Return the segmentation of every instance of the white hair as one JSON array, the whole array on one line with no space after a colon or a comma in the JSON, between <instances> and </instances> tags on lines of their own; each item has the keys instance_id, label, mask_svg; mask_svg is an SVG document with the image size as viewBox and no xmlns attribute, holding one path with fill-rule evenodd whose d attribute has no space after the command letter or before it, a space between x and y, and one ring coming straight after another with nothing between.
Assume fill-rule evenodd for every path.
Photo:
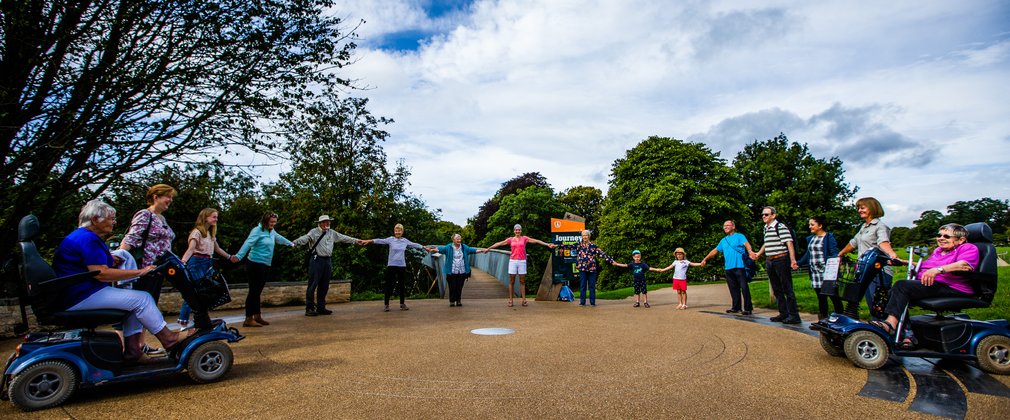
<instances>
[{"instance_id":1,"label":"white hair","mask_svg":"<svg viewBox=\"0 0 1010 420\"><path fill-rule=\"evenodd\" d=\"M99 199L95 199L88 202L83 206L79 215L79 227L86 228L92 225L92 221L97 218L100 221L110 218L114 218L116 214L116 210L110 205Z\"/></svg>"},{"instance_id":2,"label":"white hair","mask_svg":"<svg viewBox=\"0 0 1010 420\"><path fill-rule=\"evenodd\" d=\"M514 229L519 229L521 230L522 228L520 224L515 224L513 229L516 230Z\"/></svg>"},{"instance_id":3,"label":"white hair","mask_svg":"<svg viewBox=\"0 0 1010 420\"><path fill-rule=\"evenodd\" d=\"M454 234L452 238L454 241L458 236L461 239L462 238L460 234L456 233L458 234Z\"/></svg>"}]
</instances>

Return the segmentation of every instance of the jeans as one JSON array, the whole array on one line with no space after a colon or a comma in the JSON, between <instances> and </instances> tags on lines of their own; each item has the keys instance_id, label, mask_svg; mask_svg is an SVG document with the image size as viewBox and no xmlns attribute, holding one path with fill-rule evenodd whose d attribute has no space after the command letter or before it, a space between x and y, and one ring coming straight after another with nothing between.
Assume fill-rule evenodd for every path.
<instances>
[{"instance_id":1,"label":"jeans","mask_svg":"<svg viewBox=\"0 0 1010 420\"><path fill-rule=\"evenodd\" d=\"M246 316L261 315L261 295L267 281L272 275L271 266L264 264L255 262L250 260L246 260L246 270L248 278L248 294L246 298Z\"/></svg>"},{"instance_id":2,"label":"jeans","mask_svg":"<svg viewBox=\"0 0 1010 420\"><path fill-rule=\"evenodd\" d=\"M590 304L595 306L596 294L596 285L598 274L596 271L579 271L580 285L580 305L585 305L587 288L588 286Z\"/></svg>"},{"instance_id":3,"label":"jeans","mask_svg":"<svg viewBox=\"0 0 1010 420\"><path fill-rule=\"evenodd\" d=\"M391 266L387 266L385 291L384 296L384 303L388 306L390 298L393 292L394 286L397 288L401 305L405 305L405 298L404 281L406 273L406 267Z\"/></svg>"},{"instance_id":4,"label":"jeans","mask_svg":"<svg viewBox=\"0 0 1010 420\"><path fill-rule=\"evenodd\" d=\"M766 260L766 268L769 277L769 281L777 303L780 316L795 318L799 317L797 304L794 292L791 272L790 261L789 257L781 257L776 259Z\"/></svg>"},{"instance_id":5,"label":"jeans","mask_svg":"<svg viewBox=\"0 0 1010 420\"><path fill-rule=\"evenodd\" d=\"M305 303L306 301L306 310L324 310L326 306L326 297L332 275L332 261L330 257L321 257L316 256L310 257L309 266L309 280L307 285Z\"/></svg>"},{"instance_id":6,"label":"jeans","mask_svg":"<svg viewBox=\"0 0 1010 420\"><path fill-rule=\"evenodd\" d=\"M213 266L213 261L211 258L195 256L194 254L187 262L186 267L189 277L192 281L203 278L210 271ZM178 318L179 321L183 321L188 323L192 313L190 306L185 300L183 300Z\"/></svg>"},{"instance_id":7,"label":"jeans","mask_svg":"<svg viewBox=\"0 0 1010 420\"><path fill-rule=\"evenodd\" d=\"M732 305L731 309L737 311L741 310L741 308L745 311L753 311L753 306L748 282L743 268L735 268L726 270L726 274L727 284L731 295Z\"/></svg>"}]
</instances>

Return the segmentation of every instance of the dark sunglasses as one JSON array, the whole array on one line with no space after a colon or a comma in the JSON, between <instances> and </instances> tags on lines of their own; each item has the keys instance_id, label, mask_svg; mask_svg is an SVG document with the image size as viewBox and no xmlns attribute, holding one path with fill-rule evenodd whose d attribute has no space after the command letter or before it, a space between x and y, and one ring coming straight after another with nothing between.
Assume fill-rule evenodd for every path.
<instances>
[{"instance_id":1,"label":"dark sunglasses","mask_svg":"<svg viewBox=\"0 0 1010 420\"><path fill-rule=\"evenodd\" d=\"M955 237L954 236L947 234L938 234L937 238L947 239L951 239Z\"/></svg>"},{"instance_id":2,"label":"dark sunglasses","mask_svg":"<svg viewBox=\"0 0 1010 420\"><path fill-rule=\"evenodd\" d=\"M761 216L770 216L773 214L769 213L762 213Z\"/></svg>"}]
</instances>

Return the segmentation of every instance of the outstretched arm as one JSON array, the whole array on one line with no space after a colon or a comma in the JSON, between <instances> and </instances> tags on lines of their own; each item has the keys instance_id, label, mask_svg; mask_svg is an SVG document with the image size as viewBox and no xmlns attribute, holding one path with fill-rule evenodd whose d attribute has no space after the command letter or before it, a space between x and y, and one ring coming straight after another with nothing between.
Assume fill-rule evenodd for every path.
<instances>
[{"instance_id":1,"label":"outstretched arm","mask_svg":"<svg viewBox=\"0 0 1010 420\"><path fill-rule=\"evenodd\" d=\"M703 258L701 262L700 261L701 266L705 266L707 264L707 260L711 259L713 257L718 253L718 249L713 249ZM744 243L746 244L744 245L748 247L748 251L750 251L749 244L750 243ZM672 265L668 268L672 267Z\"/></svg>"},{"instance_id":2,"label":"outstretched arm","mask_svg":"<svg viewBox=\"0 0 1010 420\"><path fill-rule=\"evenodd\" d=\"M534 238L530 238L529 237L528 242L538 244L552 249L557 247L557 245L555 244L547 243Z\"/></svg>"},{"instance_id":3,"label":"outstretched arm","mask_svg":"<svg viewBox=\"0 0 1010 420\"><path fill-rule=\"evenodd\" d=\"M615 266L620 267L626 268L629 266L626 264L621 263L614 261L612 261L611 264Z\"/></svg>"},{"instance_id":4,"label":"outstretched arm","mask_svg":"<svg viewBox=\"0 0 1010 420\"><path fill-rule=\"evenodd\" d=\"M493 244L486 249L493 249L502 246L506 245L509 242L506 240L504 240Z\"/></svg>"}]
</instances>

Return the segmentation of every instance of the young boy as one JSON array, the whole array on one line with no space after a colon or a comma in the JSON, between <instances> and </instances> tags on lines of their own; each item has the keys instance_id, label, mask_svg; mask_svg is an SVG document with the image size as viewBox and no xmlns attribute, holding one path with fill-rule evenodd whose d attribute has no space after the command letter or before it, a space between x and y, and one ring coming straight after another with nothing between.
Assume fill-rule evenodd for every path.
<instances>
[{"instance_id":1,"label":"young boy","mask_svg":"<svg viewBox=\"0 0 1010 420\"><path fill-rule=\"evenodd\" d=\"M642 262L641 252L635 249L632 254L633 262L625 264L615 262L613 265L621 267L631 268L633 276L633 280L635 295L635 302L633 307L638 307L643 304L646 308L650 308L647 298L647 291L645 275L646 271L654 271L659 272L659 269L653 268Z\"/></svg>"}]
</instances>

